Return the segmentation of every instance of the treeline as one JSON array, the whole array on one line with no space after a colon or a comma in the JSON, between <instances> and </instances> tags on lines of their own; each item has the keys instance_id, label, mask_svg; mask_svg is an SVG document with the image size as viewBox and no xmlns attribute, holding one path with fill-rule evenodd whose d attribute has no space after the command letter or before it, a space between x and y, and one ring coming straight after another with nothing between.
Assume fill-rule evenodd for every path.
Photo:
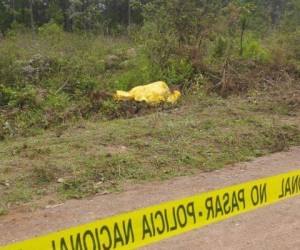
<instances>
[{"instance_id":1,"label":"treeline","mask_svg":"<svg viewBox=\"0 0 300 250\"><path fill-rule=\"evenodd\" d=\"M141 24L142 20L141 7L150 1L146 0L137 1L135 0L0 0L0 28L2 32L7 31L15 23L21 24L27 27L34 27L35 29L40 26L49 22L54 22L63 27L65 31L73 31L77 30L115 32L119 32L125 27L131 24Z\"/></svg>"},{"instance_id":2,"label":"treeline","mask_svg":"<svg viewBox=\"0 0 300 250\"><path fill-rule=\"evenodd\" d=\"M3 34L17 23L36 30L40 26L50 22L54 22L64 28L65 31L72 31L81 30L108 33L120 33L126 31L129 26L139 26L143 25L145 17L144 12L150 9L154 6L158 8L163 5L176 6L179 8L174 17L180 19L181 8L185 9L187 5L192 5L204 15L218 15L226 7L231 4L245 8L245 12L250 11L255 12L256 17L263 19L265 25L270 25L274 26L279 25L284 18L292 12L299 17L299 0L191 0L189 1L181 0L82 0L0 0L0 29ZM192 12L187 18L195 19Z\"/></svg>"}]
</instances>

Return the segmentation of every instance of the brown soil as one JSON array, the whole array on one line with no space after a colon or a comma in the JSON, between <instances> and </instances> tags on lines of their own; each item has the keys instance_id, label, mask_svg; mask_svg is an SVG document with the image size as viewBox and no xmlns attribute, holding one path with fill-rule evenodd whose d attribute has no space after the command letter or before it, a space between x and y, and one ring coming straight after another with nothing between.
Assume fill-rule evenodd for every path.
<instances>
[{"instance_id":1,"label":"brown soil","mask_svg":"<svg viewBox=\"0 0 300 250\"><path fill-rule=\"evenodd\" d=\"M167 181L136 185L129 185L124 187L125 191L121 193L104 196L98 196L88 200L73 200L57 206L26 213L15 212L0 218L0 245L30 238L39 235L85 223L101 218L167 201L172 200L226 186L273 175L300 168L300 148L296 147L288 152L283 152L260 158L252 162L240 164L209 173L200 173L191 177L182 177ZM241 215L220 223L173 238L145 248L146 249L299 249L300 241L300 197L299 197L246 214Z\"/></svg>"}]
</instances>

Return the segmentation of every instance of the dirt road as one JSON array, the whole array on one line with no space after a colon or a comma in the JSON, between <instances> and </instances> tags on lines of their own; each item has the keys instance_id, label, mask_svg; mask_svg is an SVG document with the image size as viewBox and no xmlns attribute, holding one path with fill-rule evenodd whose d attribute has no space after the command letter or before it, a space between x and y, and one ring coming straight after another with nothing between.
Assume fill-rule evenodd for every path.
<instances>
[{"instance_id":1,"label":"dirt road","mask_svg":"<svg viewBox=\"0 0 300 250\"><path fill-rule=\"evenodd\" d=\"M202 192L263 177L270 176L300 168L300 147L285 152L279 153L257 159L253 162L240 164L228 167L222 170L209 173L200 173L191 177L182 177L163 182L154 182L141 185L132 185L124 187L125 191L121 193L95 197L89 200L69 201L62 205L29 213L13 213L0 218L0 245L26 239L35 236L81 224L122 212L128 211L163 202L180 198ZM226 221L167 240L145 248L146 249L272 249L300 249L300 196L257 211L242 215Z\"/></svg>"}]
</instances>

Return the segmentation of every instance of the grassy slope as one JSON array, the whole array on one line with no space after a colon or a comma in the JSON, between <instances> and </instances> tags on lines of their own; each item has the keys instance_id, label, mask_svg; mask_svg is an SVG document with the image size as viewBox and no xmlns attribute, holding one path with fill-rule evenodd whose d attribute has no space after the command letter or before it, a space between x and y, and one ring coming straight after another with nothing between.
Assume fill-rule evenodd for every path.
<instances>
[{"instance_id":1,"label":"grassy slope","mask_svg":"<svg viewBox=\"0 0 300 250\"><path fill-rule=\"evenodd\" d=\"M64 131L53 130L34 137L22 138L0 142L0 214L6 213L10 209L28 202L31 206L51 204L67 198L78 198L96 193L110 192L119 189L122 183L127 180L136 181L170 178L174 176L191 174L198 170L209 171L220 168L231 163L250 160L255 157L274 152L284 150L290 146L300 144L300 115L297 107L289 102L276 100L279 96L283 100L279 91L276 95L268 97L264 94L259 95L255 92L248 98L233 97L226 100L217 97L197 96L186 96L179 107L172 110L126 120L122 120L91 122L83 121L72 126Z\"/></svg>"},{"instance_id":2,"label":"grassy slope","mask_svg":"<svg viewBox=\"0 0 300 250\"><path fill-rule=\"evenodd\" d=\"M93 117L115 117L119 107L115 102L104 100L103 94L112 93L117 89L126 90L138 84L149 82L153 80L150 76L148 61L138 48L134 49L134 44L127 39L122 37L115 38L80 34L71 34L58 31L53 33L50 28L46 33L40 33L33 42L31 35L19 33L0 41L0 139L14 135L33 135L46 128L59 125L82 116L86 118Z\"/></svg>"}]
</instances>

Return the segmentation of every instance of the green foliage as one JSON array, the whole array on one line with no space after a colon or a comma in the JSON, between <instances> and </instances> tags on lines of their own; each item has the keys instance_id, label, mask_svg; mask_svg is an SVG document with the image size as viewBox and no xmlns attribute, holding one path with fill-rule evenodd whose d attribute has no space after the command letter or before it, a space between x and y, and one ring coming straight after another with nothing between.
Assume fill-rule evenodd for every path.
<instances>
[{"instance_id":1,"label":"green foliage","mask_svg":"<svg viewBox=\"0 0 300 250\"><path fill-rule=\"evenodd\" d=\"M128 40L123 38L117 38L113 39L100 36L71 34L64 33L55 22L41 27L33 43L31 35L16 33L13 39L9 38L4 40L0 47L0 86L1 137L13 135L34 133L38 129L42 129L61 124L68 120L81 117L91 117L91 114L99 113L99 117L117 117L119 106L112 102L107 101L107 97L102 99L101 92L105 96L110 96L118 89L126 90L137 85L144 84L161 79L157 70L153 68L151 62L142 49L134 49ZM117 57L116 68L105 68L107 58L112 56ZM5 125L8 120L9 126Z\"/></svg>"},{"instance_id":2,"label":"green foliage","mask_svg":"<svg viewBox=\"0 0 300 250\"><path fill-rule=\"evenodd\" d=\"M21 23L19 23L16 21L14 21L14 23L13 21L9 30L6 35L7 35L7 37L13 38L17 36L17 35L21 33L25 33L27 31L25 25Z\"/></svg>"},{"instance_id":3,"label":"green foliage","mask_svg":"<svg viewBox=\"0 0 300 250\"><path fill-rule=\"evenodd\" d=\"M202 75L201 85L208 85L208 90L229 89L233 92L249 90L250 82L255 82L259 85L263 79L263 72L260 79L250 79L254 75L259 75L257 68L264 66L266 74L275 74L273 65L280 65L298 72L300 67L298 1L290 0L284 5L281 1L274 3L266 1L214 1L180 0L128 1L106 0L97 5L98 1L81 2L52 1L48 6L42 6L40 2L34 2L32 10L29 5L21 6L18 3L13 11L6 1L0 0L0 20L0 28L5 31L5 38L0 41L0 107L2 134L22 133L28 129L47 128L77 117L89 117L96 112L102 117L119 117L111 115L120 108L113 102L107 101L116 89L128 90L134 86L164 79L168 83L182 86L189 86L198 81L197 76ZM129 31L131 36L116 37ZM31 25L36 34L32 36L32 30L27 30ZM127 52L130 48L134 50L133 56ZM100 33L109 34L113 36L94 35ZM270 13L276 8L281 13ZM29 18L33 10L33 23ZM39 13L34 12L38 7ZM73 31L68 33L63 30Z\"/></svg>"},{"instance_id":4,"label":"green foliage","mask_svg":"<svg viewBox=\"0 0 300 250\"><path fill-rule=\"evenodd\" d=\"M295 31L287 34L286 39L286 44L288 48L286 48L290 50L290 53L289 53L291 57L300 62L300 45L299 47L300 41L300 27L298 27Z\"/></svg>"},{"instance_id":5,"label":"green foliage","mask_svg":"<svg viewBox=\"0 0 300 250\"><path fill-rule=\"evenodd\" d=\"M56 1L50 1L49 3L49 7L46 12L47 17L50 19L50 22L55 23L59 25L63 25L64 19L64 15L63 11L60 7L58 2Z\"/></svg>"},{"instance_id":6,"label":"green foliage","mask_svg":"<svg viewBox=\"0 0 300 250\"><path fill-rule=\"evenodd\" d=\"M8 104L12 98L12 97L16 95L15 91L12 91L14 90L8 87L3 86L5 85L0 85L0 105L3 106L8 105Z\"/></svg>"},{"instance_id":7,"label":"green foliage","mask_svg":"<svg viewBox=\"0 0 300 250\"><path fill-rule=\"evenodd\" d=\"M296 118L300 105L299 99L300 55L300 5L299 0L231 0L227 1L171 0L101 0L77 1L53 0L46 4L42 1L16 1L0 0L0 138L1 142L0 181L9 179L10 189L0 189L0 215L5 214L10 205L30 201L35 195L58 193L68 198L80 198L86 195L110 189L124 179L136 179L163 178L192 172L196 168L211 170L239 161L244 161L267 153L279 151L300 143L298 120ZM171 107L166 105L151 108L144 103L114 101L112 97L116 90L127 90L138 85L145 84L161 79L182 89L187 98L182 97L184 108L180 112L156 113L140 118L97 123L86 122L81 119L113 119L121 117L131 117ZM6 141L7 137L35 135L42 132L46 135ZM206 90L229 97L225 99L216 94L208 95ZM77 121L76 126L68 129L69 121ZM238 97L228 95L238 93ZM66 130L67 135L60 138Z\"/></svg>"},{"instance_id":8,"label":"green foliage","mask_svg":"<svg viewBox=\"0 0 300 250\"><path fill-rule=\"evenodd\" d=\"M43 36L46 38L54 37L58 37L62 36L63 32L62 28L54 22L49 22L49 23L42 25L44 26L39 27L38 32Z\"/></svg>"},{"instance_id":9,"label":"green foliage","mask_svg":"<svg viewBox=\"0 0 300 250\"><path fill-rule=\"evenodd\" d=\"M148 2L144 7L144 14L145 22L142 31L142 39L145 44L146 54L151 62L158 76L172 84L182 84L184 80L190 79L194 71L193 67L189 59L189 55L180 54L180 52L185 50L185 47L194 45L200 42L202 34L206 31L202 24L210 19L208 16L205 20L201 15L202 8L195 0L185 1L176 0L168 1L157 0Z\"/></svg>"},{"instance_id":10,"label":"green foliage","mask_svg":"<svg viewBox=\"0 0 300 250\"><path fill-rule=\"evenodd\" d=\"M11 186L7 189L0 189L0 207L7 208L11 205L19 205L31 199L36 201L40 198L36 196L44 192L56 201L62 197L69 198L79 198L109 191L123 185L124 181L140 181L171 178L175 176L193 174L194 170L201 171L207 171L217 169L237 162L251 160L255 157L287 149L291 146L300 144L299 122L297 117L288 116L283 110L298 112L299 108L291 106L291 97L300 89L297 85L289 89L282 87L273 93L269 91L253 93L244 98L234 96L224 99L216 95L190 95L183 99L184 108L177 112L156 112L147 116L103 122L82 121L74 126L68 128L62 127L64 135L60 137L51 130L37 136L8 141L0 142L0 180L8 181ZM108 111L114 109L116 104L107 100L103 105Z\"/></svg>"},{"instance_id":11,"label":"green foliage","mask_svg":"<svg viewBox=\"0 0 300 250\"><path fill-rule=\"evenodd\" d=\"M151 64L151 62L148 57L143 54L143 51L141 51L139 56L128 61L128 67L123 70L118 74L116 74L112 77L113 81L113 85L118 89L123 90L127 90L138 85L145 84L160 79L160 73L156 67Z\"/></svg>"},{"instance_id":12,"label":"green foliage","mask_svg":"<svg viewBox=\"0 0 300 250\"><path fill-rule=\"evenodd\" d=\"M27 107L33 107L37 104L35 100L37 99L35 99L37 95L37 90L34 86L30 85L26 85L21 91L11 91L9 94L9 99L8 106L11 107L17 107L21 108L26 106Z\"/></svg>"},{"instance_id":13,"label":"green foliage","mask_svg":"<svg viewBox=\"0 0 300 250\"><path fill-rule=\"evenodd\" d=\"M68 94L64 92L59 92L61 93L49 93L44 100L43 99L42 106L45 108L43 109L47 109L51 108L52 110L59 111L63 111L65 108L70 106L71 102L71 98Z\"/></svg>"},{"instance_id":14,"label":"green foliage","mask_svg":"<svg viewBox=\"0 0 300 250\"><path fill-rule=\"evenodd\" d=\"M174 84L182 84L185 82L189 81L192 77L194 73L194 69L188 61L184 59L173 59L171 60L170 60L165 71L164 73L163 71L163 76L166 80L168 82Z\"/></svg>"},{"instance_id":15,"label":"green foliage","mask_svg":"<svg viewBox=\"0 0 300 250\"><path fill-rule=\"evenodd\" d=\"M299 12L300 14L300 1L298 0L291 0L287 6L287 8L282 19L281 24L282 29L286 30L287 31L294 31L298 29L300 24L300 17Z\"/></svg>"},{"instance_id":16,"label":"green foliage","mask_svg":"<svg viewBox=\"0 0 300 250\"><path fill-rule=\"evenodd\" d=\"M257 39L253 38L248 38L245 43L243 57L246 59L256 60L256 61L265 63L270 61L271 57L270 52L265 49Z\"/></svg>"},{"instance_id":17,"label":"green foliage","mask_svg":"<svg viewBox=\"0 0 300 250\"><path fill-rule=\"evenodd\" d=\"M47 166L37 166L33 169L32 173L33 171L32 177L36 184L39 185L49 184L49 183L54 181L55 179L55 175L57 174L58 170L58 169L50 165L45 165ZM39 153L41 152L36 152Z\"/></svg>"},{"instance_id":18,"label":"green foliage","mask_svg":"<svg viewBox=\"0 0 300 250\"><path fill-rule=\"evenodd\" d=\"M212 42L211 47L211 52L212 57L216 58L220 58L225 56L228 54L228 50L230 45L230 41L228 38L221 35L220 35Z\"/></svg>"}]
</instances>

